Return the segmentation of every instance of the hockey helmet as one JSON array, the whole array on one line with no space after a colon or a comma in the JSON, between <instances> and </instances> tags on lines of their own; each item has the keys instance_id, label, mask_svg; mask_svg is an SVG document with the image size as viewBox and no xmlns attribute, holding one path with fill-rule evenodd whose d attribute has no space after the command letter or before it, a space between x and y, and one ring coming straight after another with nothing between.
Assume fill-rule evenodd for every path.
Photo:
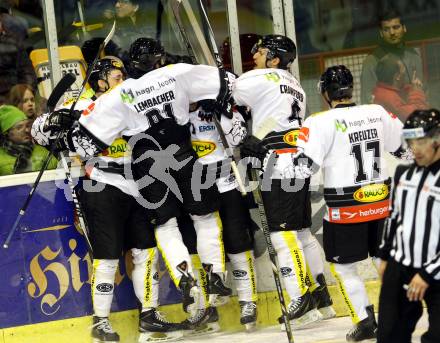
<instances>
[{"instance_id":1,"label":"hockey helmet","mask_svg":"<svg viewBox=\"0 0 440 343\"><path fill-rule=\"evenodd\" d=\"M163 47L159 41L151 38L137 38L131 45L129 51L129 59L130 61L129 66L130 76L135 78L139 78L146 73L154 69L155 65L165 56L165 51Z\"/></svg>"},{"instance_id":2,"label":"hockey helmet","mask_svg":"<svg viewBox=\"0 0 440 343\"><path fill-rule=\"evenodd\" d=\"M253 47L250 53L255 54L259 48L266 48L269 50L267 54L267 61L277 57L281 60L279 66L282 69L287 69L291 63L295 60L296 56L296 46L294 42L289 38L285 36L281 35L267 35L257 41Z\"/></svg>"},{"instance_id":3,"label":"hockey helmet","mask_svg":"<svg viewBox=\"0 0 440 343\"><path fill-rule=\"evenodd\" d=\"M121 70L121 71L125 77L127 73L122 62L118 59L114 57L107 56L99 60L96 64L90 75L89 83L93 90L99 90L98 80L102 80L107 81L107 77L111 70L116 69Z\"/></svg>"},{"instance_id":4,"label":"hockey helmet","mask_svg":"<svg viewBox=\"0 0 440 343\"><path fill-rule=\"evenodd\" d=\"M427 137L432 137L440 132L440 112L436 109L428 109L426 110L417 110L413 111L404 124L403 131L403 139L413 139Z\"/></svg>"},{"instance_id":5,"label":"hockey helmet","mask_svg":"<svg viewBox=\"0 0 440 343\"><path fill-rule=\"evenodd\" d=\"M353 88L353 77L350 71L346 66L342 65L337 65L328 68L321 76L318 85L318 91L322 94L326 91L330 100L331 101L335 100L348 99L352 98Z\"/></svg>"}]
</instances>

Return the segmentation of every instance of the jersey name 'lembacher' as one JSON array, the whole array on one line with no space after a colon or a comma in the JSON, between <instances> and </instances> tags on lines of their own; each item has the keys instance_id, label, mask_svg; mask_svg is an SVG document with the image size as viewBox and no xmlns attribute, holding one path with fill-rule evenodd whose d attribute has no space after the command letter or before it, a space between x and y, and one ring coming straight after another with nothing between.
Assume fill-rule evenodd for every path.
<instances>
[{"instance_id":1,"label":"jersey name 'lembacher'","mask_svg":"<svg viewBox=\"0 0 440 343\"><path fill-rule=\"evenodd\" d=\"M366 129L368 130L357 131L359 132L350 133L349 136L350 143L356 143L362 141L378 138L378 134L376 129Z\"/></svg>"},{"instance_id":2,"label":"jersey name 'lembacher'","mask_svg":"<svg viewBox=\"0 0 440 343\"><path fill-rule=\"evenodd\" d=\"M175 96L173 91L169 91L167 92L159 95L142 101L134 105L135 108L138 113L142 112L149 108L153 107L166 102L170 102L175 99Z\"/></svg>"}]
</instances>

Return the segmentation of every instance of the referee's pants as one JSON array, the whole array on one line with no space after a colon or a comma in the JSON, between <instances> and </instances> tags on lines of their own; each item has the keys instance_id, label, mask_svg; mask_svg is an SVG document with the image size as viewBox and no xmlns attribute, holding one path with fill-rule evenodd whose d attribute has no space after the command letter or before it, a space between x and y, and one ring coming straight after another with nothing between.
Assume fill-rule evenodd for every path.
<instances>
[{"instance_id":1,"label":"referee's pants","mask_svg":"<svg viewBox=\"0 0 440 343\"><path fill-rule=\"evenodd\" d=\"M411 336L423 312L422 302L410 302L407 297L403 285L408 285L413 277L417 273L417 269L405 266L396 262L391 257L384 273L379 302L378 338L376 343L411 343ZM422 343L440 343L440 282L430 284L424 299L427 305L429 318L429 326L428 331L423 334L421 340Z\"/></svg>"}]
</instances>

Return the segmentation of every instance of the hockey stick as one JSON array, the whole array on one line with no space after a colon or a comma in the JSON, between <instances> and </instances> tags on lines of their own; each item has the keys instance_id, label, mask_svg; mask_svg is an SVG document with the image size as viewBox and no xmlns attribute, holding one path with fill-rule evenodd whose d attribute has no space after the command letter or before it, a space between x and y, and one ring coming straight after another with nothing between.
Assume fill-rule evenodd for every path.
<instances>
[{"instance_id":1,"label":"hockey stick","mask_svg":"<svg viewBox=\"0 0 440 343\"><path fill-rule=\"evenodd\" d=\"M64 132L60 131L56 137L55 142L50 150L36 179L24 204L20 210L18 215L3 245L3 248L8 248L13 235L16 230L21 219L24 215L36 189L44 172L47 168L55 148L58 144ZM73 74L66 74L55 87L50 96L47 102L48 108L54 108L62 96L70 87L74 82L76 78ZM116 25L116 21L115 20L109 33L100 46L93 62L87 71L85 79L84 79L78 96L70 108L70 115L72 115L74 109L87 83L92 71L105 47L112 38L114 34ZM86 242L89 243L88 237ZM70 172L65 175L70 175ZM86 237L86 232L83 233Z\"/></svg>"},{"instance_id":2,"label":"hockey stick","mask_svg":"<svg viewBox=\"0 0 440 343\"><path fill-rule=\"evenodd\" d=\"M262 198L260 187L258 186L253 189L253 195L258 207L259 215L261 219L262 228L268 249L269 257L272 265L272 269L281 308L282 316L284 322L289 343L294 343L292 330L288 316L285 298L284 297L279 272L279 265L276 252L272 243L265 209ZM261 140L270 132L275 128L276 122L273 118L269 117L260 127L256 132L254 136ZM251 173L253 181L258 181L259 177L256 170L252 169ZM271 159L275 156L271 155L267 164L270 169Z\"/></svg>"},{"instance_id":3,"label":"hockey stick","mask_svg":"<svg viewBox=\"0 0 440 343\"><path fill-rule=\"evenodd\" d=\"M85 216L84 216L80 200L75 188L72 176L66 159L63 152L59 153L65 174L68 181L69 186L74 204L74 209L76 214L78 218L79 226L81 230L86 241L87 248L91 258L93 255L93 251L89 236L89 232ZM112 38L115 31L116 22L115 20L109 33L99 47L96 55L92 63L87 70L86 76L84 79L77 97L73 103L69 110L71 117L75 107L80 98L85 86L86 85L95 66L102 52L108 43ZM61 133L60 131L57 141L60 137Z\"/></svg>"},{"instance_id":4,"label":"hockey stick","mask_svg":"<svg viewBox=\"0 0 440 343\"><path fill-rule=\"evenodd\" d=\"M221 141L228 157L231 158L231 168L234 175L237 181L240 191L243 196L246 196L247 193L241 176L237 167L237 162L229 145L227 141L226 137L219 120L215 114L213 116L213 120ZM185 0L173 0L171 7L175 18L182 36L185 42L188 52L193 60L196 61L194 52L189 40L188 36L184 28L180 15L179 9L181 3ZM210 24L203 7L202 8L209 32L211 47L214 54L215 62L218 68L224 70L223 64L219 56Z\"/></svg>"},{"instance_id":5,"label":"hockey stick","mask_svg":"<svg viewBox=\"0 0 440 343\"><path fill-rule=\"evenodd\" d=\"M28 196L25 201L24 204L20 210L18 215L3 245L3 248L8 249L10 241L13 235L16 230L21 219L24 215L30 202L43 174L47 167L53 154L51 150L50 150L45 159L37 177L30 191ZM51 94L47 102L48 107L51 106L55 106L64 93L69 89L74 82L76 78L73 74L66 74L59 82L54 89Z\"/></svg>"}]
</instances>

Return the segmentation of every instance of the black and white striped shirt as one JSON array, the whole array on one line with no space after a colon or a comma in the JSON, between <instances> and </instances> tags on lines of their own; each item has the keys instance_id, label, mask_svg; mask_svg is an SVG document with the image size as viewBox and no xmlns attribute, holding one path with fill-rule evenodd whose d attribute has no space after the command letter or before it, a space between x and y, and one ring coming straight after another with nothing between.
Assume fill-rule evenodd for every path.
<instances>
[{"instance_id":1,"label":"black and white striped shirt","mask_svg":"<svg viewBox=\"0 0 440 343\"><path fill-rule=\"evenodd\" d=\"M440 160L425 169L414 164L405 166L401 165L396 170L392 204L392 214L387 220L381 245L379 257L386 260L391 257L403 265L421 269L419 273L426 281L440 281Z\"/></svg>"}]
</instances>

